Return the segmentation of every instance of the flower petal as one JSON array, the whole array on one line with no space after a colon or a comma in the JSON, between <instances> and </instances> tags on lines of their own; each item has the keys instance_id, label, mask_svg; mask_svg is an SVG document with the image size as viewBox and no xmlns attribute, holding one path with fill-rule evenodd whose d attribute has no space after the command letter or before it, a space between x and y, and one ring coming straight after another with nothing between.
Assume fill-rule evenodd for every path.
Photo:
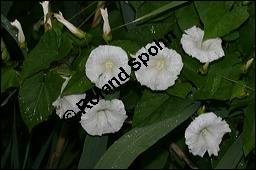
<instances>
[{"instance_id":1,"label":"flower petal","mask_svg":"<svg viewBox=\"0 0 256 170\"><path fill-rule=\"evenodd\" d=\"M188 146L190 152L194 155L198 155L202 157L205 153L207 151L210 157L213 153L213 155L218 156L218 151L220 150L219 145L220 144L225 133L230 132L231 132L231 130L225 120L221 120L221 117L217 117L213 112L208 112L210 113L206 113L202 114L195 118L187 128L185 132L185 136L186 140L185 142Z\"/></svg>"},{"instance_id":2,"label":"flower petal","mask_svg":"<svg viewBox=\"0 0 256 170\"><path fill-rule=\"evenodd\" d=\"M220 58L224 56L224 52L221 45L222 41L220 38L210 39L203 41L204 31L199 28L198 28L195 26L192 27L192 28L185 30L185 34L182 35L181 42L183 48L186 53L191 56L198 59L201 63L211 62Z\"/></svg>"},{"instance_id":3,"label":"flower petal","mask_svg":"<svg viewBox=\"0 0 256 170\"><path fill-rule=\"evenodd\" d=\"M121 71L120 72L120 67L122 67L126 73L130 76L131 72L131 69L127 63L128 63L128 57L126 53L122 48L114 46L106 45L100 45L100 46L94 49L91 53L86 63L85 68L86 75L91 81L91 82L95 83L97 87L102 88L106 84L108 84L108 81L112 79L114 77L119 78L118 75ZM129 78L128 78L124 81L119 81L120 84L123 84L129 80Z\"/></svg>"},{"instance_id":4,"label":"flower petal","mask_svg":"<svg viewBox=\"0 0 256 170\"><path fill-rule=\"evenodd\" d=\"M157 47L155 43L153 42L154 43L147 44L145 48L140 49L136 54L137 57L143 53L147 53L149 56L149 61L147 62L148 66L146 66L142 64L140 69L135 72L136 77L139 82L143 85L145 85L153 90L165 90L169 87L173 85L174 85L175 81L178 77L179 74L182 69L183 65L181 58L181 57L175 50L169 49L165 47L162 50L158 48L157 53L155 56L148 54L148 49L153 46Z\"/></svg>"},{"instance_id":5,"label":"flower petal","mask_svg":"<svg viewBox=\"0 0 256 170\"><path fill-rule=\"evenodd\" d=\"M114 99L110 101L104 100L100 100L99 103L94 106L84 114L81 116L81 120L80 122L82 126L88 134L93 135L97 135L101 136L103 134L109 133L113 133L119 131L127 117L123 102L119 100L115 99Z\"/></svg>"}]
</instances>

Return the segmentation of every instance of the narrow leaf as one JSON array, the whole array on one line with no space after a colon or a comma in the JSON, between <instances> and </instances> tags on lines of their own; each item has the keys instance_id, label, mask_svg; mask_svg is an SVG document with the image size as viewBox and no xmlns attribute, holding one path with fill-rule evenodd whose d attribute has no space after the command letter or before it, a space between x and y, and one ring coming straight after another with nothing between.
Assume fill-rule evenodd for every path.
<instances>
[{"instance_id":1,"label":"narrow leaf","mask_svg":"<svg viewBox=\"0 0 256 170\"><path fill-rule=\"evenodd\" d=\"M112 145L110 147L101 158L94 168L97 169L123 169L128 168L130 164L134 161L137 156L146 150L159 140L170 132L193 114L200 106L200 102L196 102L196 103L191 105L182 111L177 115L171 117L160 122L149 125L142 127L136 127L131 130L123 136Z\"/></svg>"},{"instance_id":2,"label":"narrow leaf","mask_svg":"<svg viewBox=\"0 0 256 170\"><path fill-rule=\"evenodd\" d=\"M241 133L240 135L230 147L218 164L215 168L216 169L235 169L243 155L242 144L243 146L243 136Z\"/></svg>"},{"instance_id":3,"label":"narrow leaf","mask_svg":"<svg viewBox=\"0 0 256 170\"><path fill-rule=\"evenodd\" d=\"M9 33L14 39L18 44L18 31L15 27L11 25L9 20L2 14L1 15L1 24Z\"/></svg>"},{"instance_id":4,"label":"narrow leaf","mask_svg":"<svg viewBox=\"0 0 256 170\"><path fill-rule=\"evenodd\" d=\"M78 169L91 169L93 168L104 153L106 150L107 146L108 136L105 135L101 136L93 136L87 135L84 142L83 151L79 162Z\"/></svg>"},{"instance_id":5,"label":"narrow leaf","mask_svg":"<svg viewBox=\"0 0 256 170\"><path fill-rule=\"evenodd\" d=\"M243 149L245 157L247 156L249 152L255 148L255 99L253 103L252 101L245 109L244 112L245 116L243 130Z\"/></svg>"}]
</instances>

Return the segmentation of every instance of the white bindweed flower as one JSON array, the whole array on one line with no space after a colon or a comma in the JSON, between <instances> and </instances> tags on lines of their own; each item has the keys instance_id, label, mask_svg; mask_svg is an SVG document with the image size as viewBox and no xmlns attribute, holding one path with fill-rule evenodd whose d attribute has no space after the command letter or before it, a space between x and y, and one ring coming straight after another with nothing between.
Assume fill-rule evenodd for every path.
<instances>
[{"instance_id":1,"label":"white bindweed flower","mask_svg":"<svg viewBox=\"0 0 256 170\"><path fill-rule=\"evenodd\" d=\"M39 2L42 6L43 7L44 19L45 28L48 29L52 27L52 22L51 24L50 16L47 20L46 22L46 19L47 15L49 12L49 1L42 1L44 2Z\"/></svg>"},{"instance_id":2,"label":"white bindweed flower","mask_svg":"<svg viewBox=\"0 0 256 170\"><path fill-rule=\"evenodd\" d=\"M183 48L186 53L194 58L198 59L201 63L211 62L220 58L224 56L225 55L221 45L222 41L221 38L210 39L203 41L204 31L199 28L198 28L195 26L192 27L192 28L185 30L186 34L183 34L181 39L181 43Z\"/></svg>"},{"instance_id":3,"label":"white bindweed flower","mask_svg":"<svg viewBox=\"0 0 256 170\"><path fill-rule=\"evenodd\" d=\"M112 39L111 30L108 17L108 13L107 8L103 9L104 8L100 8L101 14L104 21L103 26L103 36L104 40L109 41Z\"/></svg>"},{"instance_id":4,"label":"white bindweed flower","mask_svg":"<svg viewBox=\"0 0 256 170\"><path fill-rule=\"evenodd\" d=\"M83 31L76 27L65 19L60 11L59 10L59 14L54 14L54 18L55 16L57 20L63 24L75 35L79 38L83 38L85 37L85 33Z\"/></svg>"},{"instance_id":5,"label":"white bindweed flower","mask_svg":"<svg viewBox=\"0 0 256 170\"><path fill-rule=\"evenodd\" d=\"M114 99L110 101L106 100L99 100L98 104L97 104L90 109L88 108L85 109L85 114L82 114L80 123L86 132L91 135L97 135L101 136L103 134L110 133L114 133L120 130L124 122L127 117L123 102L120 100Z\"/></svg>"},{"instance_id":6,"label":"white bindweed flower","mask_svg":"<svg viewBox=\"0 0 256 170\"><path fill-rule=\"evenodd\" d=\"M11 25L14 26L18 29L18 43L21 48L22 48L25 43L25 36L22 29L22 28L20 23L16 18L15 21L11 22Z\"/></svg>"},{"instance_id":7,"label":"white bindweed flower","mask_svg":"<svg viewBox=\"0 0 256 170\"><path fill-rule=\"evenodd\" d=\"M230 132L231 132L231 130L225 120L221 120L223 119L221 117L217 117L213 112L208 112L210 113L206 113L202 114L195 118L187 128L185 132L185 136L186 140L185 142L188 146L190 152L194 155L198 155L202 157L207 150L210 157L213 153L213 155L218 156L218 151L220 150L219 145L220 144L225 133Z\"/></svg>"},{"instance_id":8,"label":"white bindweed flower","mask_svg":"<svg viewBox=\"0 0 256 170\"><path fill-rule=\"evenodd\" d=\"M86 96L86 94L75 94L77 95L72 95L62 96L64 97L59 96L57 100L52 103L52 104L56 109L56 113L62 120L65 115L63 115L69 113L74 116L75 116L80 110L76 104L77 103L82 99L84 99ZM62 77L66 79L62 86L61 90L61 94L62 92L66 86L70 78L64 77Z\"/></svg>"},{"instance_id":9,"label":"white bindweed flower","mask_svg":"<svg viewBox=\"0 0 256 170\"><path fill-rule=\"evenodd\" d=\"M149 50L150 52L151 53L156 55L152 55L148 54L149 58L147 62L147 66L146 67L143 63L141 66L139 70L135 71L135 74L137 79L141 84L146 86L152 89L153 90L165 90L169 87L175 84L175 81L180 73L182 69L183 65L181 57L175 50L169 49L165 47L163 43L158 43L158 47L154 42L148 44L144 47L139 50L136 54L137 58L143 53L148 53ZM150 49L154 48L154 50ZM143 58L146 56L142 57Z\"/></svg>"},{"instance_id":10,"label":"white bindweed flower","mask_svg":"<svg viewBox=\"0 0 256 170\"><path fill-rule=\"evenodd\" d=\"M109 83L109 81L114 77L119 81L118 85L116 81L114 86L116 87L122 84L123 84L129 80L131 72L131 68L130 67L127 63L128 63L128 57L125 51L121 48L116 46L106 45L100 45L100 46L94 49L87 60L85 67L86 76L90 79L90 81L96 84L96 86L102 89L104 85Z\"/></svg>"}]
</instances>

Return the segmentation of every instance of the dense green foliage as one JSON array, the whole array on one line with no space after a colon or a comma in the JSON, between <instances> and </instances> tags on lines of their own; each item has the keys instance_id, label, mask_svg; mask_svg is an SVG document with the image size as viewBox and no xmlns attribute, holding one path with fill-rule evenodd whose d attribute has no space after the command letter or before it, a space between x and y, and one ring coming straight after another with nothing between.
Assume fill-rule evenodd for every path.
<instances>
[{"instance_id":1,"label":"dense green foliage","mask_svg":"<svg viewBox=\"0 0 256 170\"><path fill-rule=\"evenodd\" d=\"M184 65L175 85L162 92L153 91L139 84L133 72L130 80L113 91L108 95L107 99L117 98L123 101L130 123L125 123L119 132L100 137L87 135L77 119L69 123L59 119L52 104L58 97L64 80L61 76L67 75L72 77L61 95L86 93L88 97L93 96L92 88L96 86L85 76L85 64L91 51L100 45L107 44L102 37L102 19L95 27L91 27L98 2L80 1L61 1L50 2L52 13L62 12L64 17L87 34L84 40L77 38L52 16L53 28L45 32L43 24L38 30L34 29L43 19L43 11L41 5L37 2L27 1L23 2L1 1L1 50L2 54L1 67L1 168L131 168L172 168L187 168L192 167L188 163L181 159L171 144L175 144L194 165L199 168L255 168L255 60L249 68L245 68L246 64L250 59L255 58L255 2L243 1L197 1L193 2L177 1L145 1L105 2L104 6L108 8L110 25L112 30L112 39L109 44L121 47L130 58L141 48L155 39L163 38L166 33L170 31L177 37L167 46L180 54ZM227 134L223 138L218 155L210 157L206 153L203 158L190 154L184 138L184 131L190 123L201 112L212 112L226 120L232 132ZM203 64L185 53L180 43L183 32L195 25L205 31L204 39L220 37L225 56L218 60L211 62L207 70L203 69ZM27 49L20 49L17 42L17 31L9 24L16 19L20 20L26 39ZM117 28L136 19L136 22Z\"/></svg>"}]
</instances>

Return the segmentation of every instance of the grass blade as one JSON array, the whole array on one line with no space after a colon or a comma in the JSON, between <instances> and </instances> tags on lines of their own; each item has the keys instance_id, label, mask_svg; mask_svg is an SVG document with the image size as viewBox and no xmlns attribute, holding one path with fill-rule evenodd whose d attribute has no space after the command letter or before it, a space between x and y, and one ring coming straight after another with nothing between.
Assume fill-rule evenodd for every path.
<instances>
[{"instance_id":1,"label":"grass blade","mask_svg":"<svg viewBox=\"0 0 256 170\"><path fill-rule=\"evenodd\" d=\"M2 25L9 33L14 39L18 44L18 37L17 33L18 35L17 29L16 29L11 25L9 20L2 14L1 15L1 23Z\"/></svg>"},{"instance_id":2,"label":"grass blade","mask_svg":"<svg viewBox=\"0 0 256 170\"><path fill-rule=\"evenodd\" d=\"M17 136L16 121L16 101L15 99L14 106L14 111L13 126L13 136L12 145L11 160L11 167L15 169L19 169L20 168L19 159L19 155L18 140Z\"/></svg>"},{"instance_id":3,"label":"grass blade","mask_svg":"<svg viewBox=\"0 0 256 170\"><path fill-rule=\"evenodd\" d=\"M105 135L101 136L93 136L87 135L84 142L83 151L79 162L78 169L91 169L93 168L104 153L106 150L107 146L108 136Z\"/></svg>"},{"instance_id":4,"label":"grass blade","mask_svg":"<svg viewBox=\"0 0 256 170\"><path fill-rule=\"evenodd\" d=\"M112 31L116 29L120 28L129 24L131 24L139 21L152 16L163 12L169 9L173 8L186 2L188 1L174 1L162 7L147 14L133 21L120 26L115 28L110 31Z\"/></svg>"},{"instance_id":5,"label":"grass blade","mask_svg":"<svg viewBox=\"0 0 256 170\"><path fill-rule=\"evenodd\" d=\"M241 133L240 135L231 146L225 154L218 164L215 168L216 169L235 169L241 159L243 155L242 144L243 146L243 136Z\"/></svg>"},{"instance_id":6,"label":"grass blade","mask_svg":"<svg viewBox=\"0 0 256 170\"><path fill-rule=\"evenodd\" d=\"M11 142L9 142L5 152L4 153L1 158L1 169L4 169L6 164L6 162L10 154L11 146ZM9 140L12 141L12 138Z\"/></svg>"},{"instance_id":7,"label":"grass blade","mask_svg":"<svg viewBox=\"0 0 256 170\"><path fill-rule=\"evenodd\" d=\"M37 156L35 161L32 166L32 169L38 169L40 166L42 162L44 157L45 157L45 154L48 148L51 141L52 141L53 135L55 133L56 129L55 127L51 134L48 138L47 140L43 145L39 153L38 152L38 156Z\"/></svg>"},{"instance_id":8,"label":"grass blade","mask_svg":"<svg viewBox=\"0 0 256 170\"><path fill-rule=\"evenodd\" d=\"M150 147L160 139L166 135L188 118L199 108L201 102L197 102L192 104L179 113L178 115L165 119L162 121L145 126L140 127L136 127L132 129L123 136L112 145L110 147L101 158L94 168L97 169L124 169L129 167L130 165L136 158L139 155Z\"/></svg>"}]
</instances>

